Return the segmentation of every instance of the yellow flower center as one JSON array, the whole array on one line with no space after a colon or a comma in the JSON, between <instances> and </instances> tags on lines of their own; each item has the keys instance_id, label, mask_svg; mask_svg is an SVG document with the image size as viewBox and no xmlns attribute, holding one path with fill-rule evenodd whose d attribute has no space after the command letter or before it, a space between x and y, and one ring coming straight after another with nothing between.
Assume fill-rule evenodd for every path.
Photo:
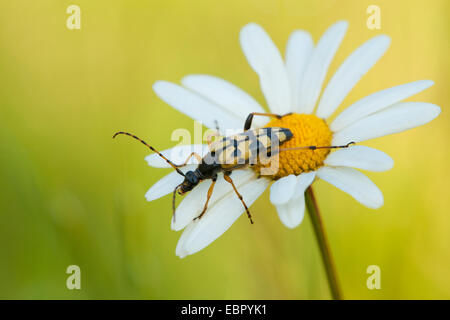
<instances>
[{"instance_id":1,"label":"yellow flower center","mask_svg":"<svg viewBox=\"0 0 450 320\"><path fill-rule=\"evenodd\" d=\"M306 114L297 114L293 113L285 116L280 119L273 119L264 127L276 127L287 128L292 132L293 136L290 140L282 144L279 148L292 148L310 146L331 146L332 133L324 120L314 115ZM306 149L292 150L280 151L278 158L278 171L272 175L272 179L276 180L291 174L298 175L302 173L315 170L322 166L324 161L329 153L331 149L318 149L314 150ZM262 167L270 167L271 164L253 166L258 173Z\"/></svg>"}]
</instances>

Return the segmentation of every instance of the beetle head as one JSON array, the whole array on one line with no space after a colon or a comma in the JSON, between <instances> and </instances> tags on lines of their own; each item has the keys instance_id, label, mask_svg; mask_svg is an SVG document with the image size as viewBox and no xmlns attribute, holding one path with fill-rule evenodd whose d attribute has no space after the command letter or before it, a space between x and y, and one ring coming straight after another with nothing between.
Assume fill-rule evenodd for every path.
<instances>
[{"instance_id":1,"label":"beetle head","mask_svg":"<svg viewBox=\"0 0 450 320\"><path fill-rule=\"evenodd\" d=\"M187 172L186 172L184 181L179 185L178 192L181 195L185 194L185 193L190 191L196 186L197 186L200 181L198 177L195 173L194 171L189 171Z\"/></svg>"}]
</instances>

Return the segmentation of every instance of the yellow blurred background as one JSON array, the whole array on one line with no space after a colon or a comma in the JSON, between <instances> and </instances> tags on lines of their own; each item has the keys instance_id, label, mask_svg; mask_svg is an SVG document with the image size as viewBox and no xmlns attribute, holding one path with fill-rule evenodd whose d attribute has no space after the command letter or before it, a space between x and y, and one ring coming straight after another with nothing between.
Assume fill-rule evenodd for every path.
<instances>
[{"instance_id":1,"label":"yellow blurred background","mask_svg":"<svg viewBox=\"0 0 450 320\"><path fill-rule=\"evenodd\" d=\"M268 192L251 207L256 224L250 225L244 215L218 240L201 252L181 260L174 255L179 234L170 229L171 205L169 196L149 203L143 197L148 188L169 171L149 167L143 159L149 152L135 141L110 139L116 130L132 131L160 149L166 149L178 143L170 140L172 130L179 128L193 129L193 122L158 99L150 87L157 80L179 81L185 74L206 73L227 79L247 91L265 106L257 76L248 65L238 44L239 29L248 22L257 22L266 29L283 54L289 34L295 29L309 30L316 42L324 31L337 20L349 20L350 27L328 73L327 80L353 50L369 38L382 33L392 36L392 44L387 53L350 93L338 111L367 95L382 89L421 79L433 79L435 86L407 100L430 102L441 106L442 114L426 126L366 143L389 153L395 160L394 169L384 173L366 173L384 192L385 205L377 211L366 208L341 191L321 181L315 187L345 297L351 299L450 299L450 169L449 162L450 118L448 110L450 3L445 0L417 1L305 1L289 0L169 1L15 0L0 2L0 95L1 99L0 116L0 298L80 299L326 299L330 297L316 241L308 217L297 229L289 230L282 225L268 199ZM67 290L66 285L66 267L72 263L81 267L81 290ZM66 9L71 3L81 7L81 30L68 30ZM381 267L381 290L368 290L366 269L370 264ZM381 30L368 30L366 8L373 4L381 8Z\"/></svg>"}]
</instances>

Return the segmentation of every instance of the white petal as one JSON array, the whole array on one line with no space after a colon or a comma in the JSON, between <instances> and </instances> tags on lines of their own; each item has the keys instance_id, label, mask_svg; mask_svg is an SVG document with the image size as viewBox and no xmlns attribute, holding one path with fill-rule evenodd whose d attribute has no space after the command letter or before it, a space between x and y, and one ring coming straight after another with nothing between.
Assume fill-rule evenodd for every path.
<instances>
[{"instance_id":1,"label":"white petal","mask_svg":"<svg viewBox=\"0 0 450 320\"><path fill-rule=\"evenodd\" d=\"M292 197L294 193L295 187L297 183L297 177L292 174L282 178L278 180L273 183L270 189L270 200L272 204L277 205L286 204Z\"/></svg>"},{"instance_id":2,"label":"white petal","mask_svg":"<svg viewBox=\"0 0 450 320\"><path fill-rule=\"evenodd\" d=\"M294 197L300 197L298 196L304 195L305 190L312 184L314 180L316 175L316 174L315 170L310 172L300 174L297 178L297 183L295 187L295 190Z\"/></svg>"},{"instance_id":3,"label":"white petal","mask_svg":"<svg viewBox=\"0 0 450 320\"><path fill-rule=\"evenodd\" d=\"M209 151L209 150L207 145L202 145L199 144L195 145L181 145L168 149L161 151L160 152L171 161L176 164L183 164L193 151L202 157ZM145 159L150 166L155 167L162 168L166 168L171 167L166 161L157 154L153 153L145 157ZM193 156L189 159L188 164L198 164L197 158Z\"/></svg>"},{"instance_id":4,"label":"white petal","mask_svg":"<svg viewBox=\"0 0 450 320\"><path fill-rule=\"evenodd\" d=\"M254 98L241 89L229 82L220 78L208 75L202 75L189 75L185 77L181 81L183 85L207 98L242 120L242 127L244 126L244 122L249 114L252 112L265 112L264 110ZM267 117L255 117L254 122L257 127L263 126L267 121Z\"/></svg>"},{"instance_id":5,"label":"white petal","mask_svg":"<svg viewBox=\"0 0 450 320\"><path fill-rule=\"evenodd\" d=\"M190 254L189 253L184 247L185 243L192 231L195 227L196 223L192 222L185 228L178 241L176 248L176 255L183 259L185 257Z\"/></svg>"},{"instance_id":6,"label":"white petal","mask_svg":"<svg viewBox=\"0 0 450 320\"><path fill-rule=\"evenodd\" d=\"M300 30L296 30L290 36L287 44L285 58L286 62L285 62L291 89L291 105L294 111L295 110L299 109L299 99L300 85L305 68L313 49L314 44L311 36L308 32Z\"/></svg>"},{"instance_id":7,"label":"white petal","mask_svg":"<svg viewBox=\"0 0 450 320\"><path fill-rule=\"evenodd\" d=\"M302 221L304 216L305 205L304 196L305 190L311 185L315 178L316 172L312 171L313 172L303 173L296 177L296 182L293 193L288 202L276 205L277 211L280 219L285 226L289 228L294 228L298 226Z\"/></svg>"},{"instance_id":8,"label":"white petal","mask_svg":"<svg viewBox=\"0 0 450 320\"><path fill-rule=\"evenodd\" d=\"M324 162L326 165L333 166L339 166L352 167L365 170L374 171L385 171L391 169L393 166L393 159L383 152L366 146L351 146L348 148L338 150L329 154Z\"/></svg>"},{"instance_id":9,"label":"white petal","mask_svg":"<svg viewBox=\"0 0 450 320\"><path fill-rule=\"evenodd\" d=\"M347 21L340 21L331 26L324 34L316 46L313 50L302 79L299 94L299 109L295 112L309 114L313 112L315 105L320 94L321 89L330 64L344 36L348 26Z\"/></svg>"},{"instance_id":10,"label":"white petal","mask_svg":"<svg viewBox=\"0 0 450 320\"><path fill-rule=\"evenodd\" d=\"M335 132L339 131L360 119L379 111L418 93L433 85L435 83L430 80L422 80L397 86L380 91L370 95L356 102L339 114L330 126L331 130Z\"/></svg>"},{"instance_id":11,"label":"white petal","mask_svg":"<svg viewBox=\"0 0 450 320\"><path fill-rule=\"evenodd\" d=\"M279 114L284 114L289 112L291 107L290 102L290 88L286 69L279 51L269 36L262 27L254 23L250 23L243 27L240 33L240 41L242 49L250 65L259 76L261 89L272 112Z\"/></svg>"},{"instance_id":12,"label":"white petal","mask_svg":"<svg viewBox=\"0 0 450 320\"><path fill-rule=\"evenodd\" d=\"M211 184L210 180L201 182L201 183L185 196L176 209L175 219L172 219L171 228L177 231L182 229L192 222L202 211L207 198L207 192ZM228 194L234 194L232 187L229 183L224 180L222 175L219 175L217 180L210 200L208 206L208 211L213 208L216 202L220 200ZM232 173L231 177L239 191L239 186L257 178L255 174L252 170L237 170Z\"/></svg>"},{"instance_id":13,"label":"white petal","mask_svg":"<svg viewBox=\"0 0 450 320\"><path fill-rule=\"evenodd\" d=\"M228 111L209 100L204 98L188 89L182 87L176 84L165 81L158 81L153 85L153 89L160 99L161 99L179 111L187 115L193 119L200 122L209 128L216 128L216 120L220 129L236 129L243 126L242 119L232 114Z\"/></svg>"},{"instance_id":14,"label":"white petal","mask_svg":"<svg viewBox=\"0 0 450 320\"><path fill-rule=\"evenodd\" d=\"M384 201L382 193L372 181L363 174L355 169L344 167L337 167L333 168L329 167L321 167L317 172L317 176L335 186L350 195L362 204L370 208L376 209L382 206Z\"/></svg>"},{"instance_id":15,"label":"white petal","mask_svg":"<svg viewBox=\"0 0 450 320\"><path fill-rule=\"evenodd\" d=\"M202 218L191 223L192 227L190 226L184 231L188 234L180 239L181 243L177 247L177 255L182 257L199 251L207 246L215 240L226 231L245 210L241 202L234 193L229 192L224 198L217 202L214 206L210 208ZM269 184L269 180L263 178L258 179L253 179L238 188L243 197L245 202L249 206L262 194Z\"/></svg>"},{"instance_id":16,"label":"white petal","mask_svg":"<svg viewBox=\"0 0 450 320\"><path fill-rule=\"evenodd\" d=\"M386 51L390 44L390 38L384 35L380 35L370 39L353 52L342 64L331 79L326 88L320 100L316 114L319 117L325 119L329 117L337 108L342 102L347 95L353 88L360 79L379 59Z\"/></svg>"},{"instance_id":17,"label":"white petal","mask_svg":"<svg viewBox=\"0 0 450 320\"><path fill-rule=\"evenodd\" d=\"M280 219L283 224L287 227L292 229L298 226L302 221L304 217L305 205L304 194L300 195L302 196L291 198L290 201L284 204L276 206L277 211Z\"/></svg>"},{"instance_id":18,"label":"white petal","mask_svg":"<svg viewBox=\"0 0 450 320\"><path fill-rule=\"evenodd\" d=\"M157 182L149 189L145 195L147 201L152 201L173 192L176 187L184 180L184 177L175 171L173 171L167 175L162 178ZM193 170L197 166L189 165L181 169L188 170Z\"/></svg>"},{"instance_id":19,"label":"white petal","mask_svg":"<svg viewBox=\"0 0 450 320\"><path fill-rule=\"evenodd\" d=\"M440 112L440 108L434 104L415 102L407 102L405 103L398 103L385 110L364 118L340 131L334 134L332 143L335 145L345 144L351 142L358 142L390 134L396 133L425 124L438 116Z\"/></svg>"}]
</instances>

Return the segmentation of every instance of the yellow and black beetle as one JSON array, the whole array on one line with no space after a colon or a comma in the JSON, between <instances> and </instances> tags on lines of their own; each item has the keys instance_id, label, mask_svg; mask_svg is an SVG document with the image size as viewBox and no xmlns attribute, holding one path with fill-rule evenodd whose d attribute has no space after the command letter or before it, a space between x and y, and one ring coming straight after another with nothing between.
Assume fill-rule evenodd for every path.
<instances>
[{"instance_id":1,"label":"yellow and black beetle","mask_svg":"<svg viewBox=\"0 0 450 320\"><path fill-rule=\"evenodd\" d=\"M212 182L208 190L207 197L203 210L196 219L201 218L208 208L208 203L212 195L218 173L222 172L225 180L232 185L234 191L242 203L252 224L253 222L249 210L241 194L239 193L230 176L233 170L257 164L260 162L262 157L269 158L279 152L287 150L308 149L313 150L327 148L345 148L354 142L341 146L305 146L293 148L278 148L293 137L292 133L288 128L266 127L250 130L254 115L274 117L279 119L285 116L267 113L250 113L245 122L243 132L235 135L227 136L219 136L212 142L208 140L209 151L203 158L199 155L193 152L189 156L183 164L179 165L173 163L158 151L141 139L134 135L127 132L118 132L114 134L113 138L120 134L124 134L135 138L161 157L181 175L184 176L184 181L175 188L173 192L173 214L175 217L175 196L177 192L182 195L196 187L199 183L210 178ZM185 166L193 155L198 161L198 166L194 171L190 171L183 173L179 168Z\"/></svg>"}]
</instances>

